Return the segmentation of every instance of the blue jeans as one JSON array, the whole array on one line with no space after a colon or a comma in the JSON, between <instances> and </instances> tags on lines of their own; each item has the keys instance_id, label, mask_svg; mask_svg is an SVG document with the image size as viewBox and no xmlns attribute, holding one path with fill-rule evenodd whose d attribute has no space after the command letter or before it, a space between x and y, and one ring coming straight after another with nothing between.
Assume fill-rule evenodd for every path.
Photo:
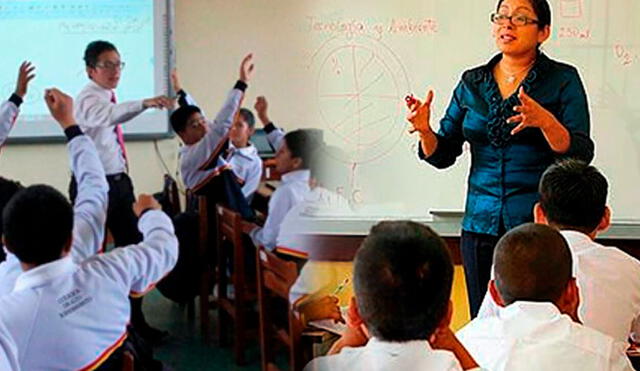
<instances>
[{"instance_id":1,"label":"blue jeans","mask_svg":"<svg viewBox=\"0 0 640 371\"><path fill-rule=\"evenodd\" d=\"M471 319L476 317L485 294L487 290L491 274L492 260L495 247L499 239L505 233L503 225L500 226L498 236L462 231L460 245L462 256L469 302Z\"/></svg>"}]
</instances>

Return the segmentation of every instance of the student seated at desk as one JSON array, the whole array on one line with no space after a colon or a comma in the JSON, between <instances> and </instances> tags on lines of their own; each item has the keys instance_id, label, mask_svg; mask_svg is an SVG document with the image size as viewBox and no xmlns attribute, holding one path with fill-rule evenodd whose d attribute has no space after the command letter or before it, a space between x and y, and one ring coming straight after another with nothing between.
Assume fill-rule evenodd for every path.
<instances>
[{"instance_id":1,"label":"student seated at desk","mask_svg":"<svg viewBox=\"0 0 640 371\"><path fill-rule=\"evenodd\" d=\"M30 62L23 62L20 67L15 91L14 92L7 101L3 102L0 106L0 146L3 144L8 136L19 113L19 108L23 101L23 99L27 92L28 84L35 76L34 72L35 68Z\"/></svg>"},{"instance_id":2,"label":"student seated at desk","mask_svg":"<svg viewBox=\"0 0 640 371\"><path fill-rule=\"evenodd\" d=\"M611 336L620 341L627 341L630 335L637 341L640 334L640 262L618 248L604 246L593 241L600 232L606 230L610 224L611 211L607 204L608 183L606 179L595 167L574 159L569 159L550 166L542 176L539 187L540 201L534 208L534 220L538 223L546 224L558 229L567 242L573 257L573 273L576 278L580 296L578 315L583 324ZM497 306L487 293L480 310L479 316L488 316L497 311Z\"/></svg>"},{"instance_id":3,"label":"student seated at desk","mask_svg":"<svg viewBox=\"0 0 640 371\"><path fill-rule=\"evenodd\" d=\"M242 60L240 68L240 76L217 115L212 121L208 121L202 114L199 107L192 105L181 105L170 117L172 127L185 145L180 149L180 168L183 180L187 188L194 191L202 187L223 170L230 166L218 155L226 141L229 130L235 119L242 119L237 113L249 81L254 71L253 58L250 53ZM215 166L206 169L202 168L215 156L218 157Z\"/></svg>"},{"instance_id":4,"label":"student seated at desk","mask_svg":"<svg viewBox=\"0 0 640 371\"><path fill-rule=\"evenodd\" d=\"M460 340L482 367L491 371L548 370L576 371L603 370L633 370L625 352L627 344L580 324L577 313L580 300L575 279L572 275L572 255L566 241L558 231L550 227L539 224L528 223L513 229L505 234L498 242L493 256L494 278L489 284L491 296L501 307L495 316L474 319L457 333Z\"/></svg>"},{"instance_id":5,"label":"student seated at desk","mask_svg":"<svg viewBox=\"0 0 640 371\"><path fill-rule=\"evenodd\" d=\"M249 141L255 130L255 119L250 110L239 107L251 73L247 68L251 66L248 61L243 61L240 78L217 117L214 121L208 124L209 133L205 133L201 130L192 138L189 133L189 125L206 121L195 100L181 87L176 70L172 74L173 89L178 93L178 103L180 107L172 116L172 126L186 145L193 146L196 139L195 146L202 146L203 150L195 149L189 153L201 159L191 162L199 168L201 164L207 161L220 142L227 138L223 135L228 131L229 135L226 152L222 154L220 165L229 165L241 186L242 192L249 203L259 185L262 175L262 161L255 146ZM187 169L183 168L183 177L188 188L197 188L198 179L207 179L207 175L215 170L193 174L194 168ZM207 143L205 138L208 134L215 137ZM199 144L203 139L205 144ZM204 136L199 139L200 134Z\"/></svg>"},{"instance_id":6,"label":"student seated at desk","mask_svg":"<svg viewBox=\"0 0 640 371\"><path fill-rule=\"evenodd\" d=\"M142 194L132 208L139 219L138 226L145 239L138 245L91 257L80 263L74 262L69 254L74 238L74 211L68 200L58 191L47 185L34 185L24 189L14 196L4 210L3 226L5 247L18 258L24 272L18 276L14 289L10 294L0 297L0 338L10 338L15 342L20 369L27 370L58 369L95 369L118 353L127 338L127 326L131 313L129 293L141 294L149 289L173 267L177 258L177 242L170 219L159 210L161 206L150 196ZM92 141L83 134L73 119L72 98L54 89L47 92L46 101L53 116L61 124L70 140L70 146L82 147L75 160L81 163L99 163L98 155ZM103 229L105 225L87 224L93 231Z\"/></svg>"},{"instance_id":7,"label":"student seated at desk","mask_svg":"<svg viewBox=\"0 0 640 371\"><path fill-rule=\"evenodd\" d=\"M449 328L452 311L450 296L453 278L453 264L444 241L428 227L414 222L399 221L395 222L382 222L373 227L356 255L354 266L355 306L350 309L351 317L349 330L337 344L338 354L316 358L306 366L305 370L454 370L477 368L476 363L457 340Z\"/></svg>"},{"instance_id":8,"label":"student seated at desk","mask_svg":"<svg viewBox=\"0 0 640 371\"><path fill-rule=\"evenodd\" d=\"M322 138L317 131L308 129L301 129L287 133L284 137L275 157L277 171L282 177L282 182L270 198L267 218L263 227L256 227L250 233L251 239L256 246L263 246L272 252L277 244L277 239L282 221L289 211L303 200L310 191L310 172L309 168L311 154L322 144Z\"/></svg>"}]
</instances>

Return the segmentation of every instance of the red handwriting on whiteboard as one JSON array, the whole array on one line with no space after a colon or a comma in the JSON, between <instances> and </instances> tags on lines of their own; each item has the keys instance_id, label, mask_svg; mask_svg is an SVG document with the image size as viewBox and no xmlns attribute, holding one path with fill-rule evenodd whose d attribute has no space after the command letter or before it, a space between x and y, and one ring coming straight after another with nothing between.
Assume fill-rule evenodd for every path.
<instances>
[{"instance_id":1,"label":"red handwriting on whiteboard","mask_svg":"<svg viewBox=\"0 0 640 371\"><path fill-rule=\"evenodd\" d=\"M640 57L624 46L620 44L616 44L613 48L616 59L624 66L630 66L636 61L640 59Z\"/></svg>"},{"instance_id":2,"label":"red handwriting on whiteboard","mask_svg":"<svg viewBox=\"0 0 640 371\"><path fill-rule=\"evenodd\" d=\"M581 28L573 26L563 26L559 28L558 37L560 39L581 39L583 40L591 38L591 30L587 28Z\"/></svg>"}]
</instances>

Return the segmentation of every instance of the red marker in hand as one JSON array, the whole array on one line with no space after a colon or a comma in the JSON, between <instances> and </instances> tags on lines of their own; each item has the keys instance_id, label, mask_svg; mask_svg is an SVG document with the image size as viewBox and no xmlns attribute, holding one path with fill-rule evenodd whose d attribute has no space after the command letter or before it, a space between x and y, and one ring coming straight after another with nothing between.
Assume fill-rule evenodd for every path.
<instances>
[{"instance_id":1,"label":"red marker in hand","mask_svg":"<svg viewBox=\"0 0 640 371\"><path fill-rule=\"evenodd\" d=\"M410 107L416 103L417 101L417 99L412 94L405 96L405 100L408 106Z\"/></svg>"}]
</instances>

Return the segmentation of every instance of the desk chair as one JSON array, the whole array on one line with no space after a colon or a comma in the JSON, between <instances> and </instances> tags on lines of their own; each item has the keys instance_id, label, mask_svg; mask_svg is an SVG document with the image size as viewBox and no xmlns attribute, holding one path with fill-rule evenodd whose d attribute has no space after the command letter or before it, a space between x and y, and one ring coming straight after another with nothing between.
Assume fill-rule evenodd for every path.
<instances>
[{"instance_id":1,"label":"desk chair","mask_svg":"<svg viewBox=\"0 0 640 371\"><path fill-rule=\"evenodd\" d=\"M252 304L256 301L255 285L255 278L252 270L247 269L246 265L249 248L254 249L251 244L243 244L247 237L246 233L251 229L251 224L243 220L240 214L222 205L216 205L217 231L217 272L218 294L217 303L218 307L217 334L221 346L226 345L226 338L229 321L234 325L234 340L233 344L235 361L239 365L245 364L244 350L249 336L252 330L248 324L252 317ZM231 281L234 291L234 297L230 298L227 291L227 285ZM233 272L228 273L229 266ZM229 261L233 261L230 267Z\"/></svg>"}]
</instances>

